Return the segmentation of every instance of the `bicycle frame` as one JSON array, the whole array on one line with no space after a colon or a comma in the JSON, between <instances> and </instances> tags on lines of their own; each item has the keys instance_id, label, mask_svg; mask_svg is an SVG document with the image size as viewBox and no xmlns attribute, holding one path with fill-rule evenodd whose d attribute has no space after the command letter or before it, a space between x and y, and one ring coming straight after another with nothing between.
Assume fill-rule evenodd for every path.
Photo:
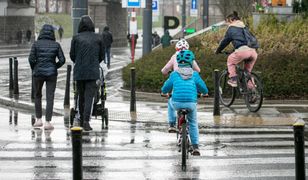
<instances>
[{"instance_id":1,"label":"bicycle frame","mask_svg":"<svg viewBox=\"0 0 308 180\"><path fill-rule=\"evenodd\" d=\"M180 151L182 154L181 159L182 157L182 170L185 171L186 169L186 159L188 159L190 143L191 142L190 139L188 128L187 129L188 125L187 115L188 111L185 109L181 109L176 113L178 114L177 121L177 127L178 129L177 138L180 140L177 142L181 142L177 145L180 145L179 153ZM181 134L180 137L179 139L179 134Z\"/></svg>"}]
</instances>

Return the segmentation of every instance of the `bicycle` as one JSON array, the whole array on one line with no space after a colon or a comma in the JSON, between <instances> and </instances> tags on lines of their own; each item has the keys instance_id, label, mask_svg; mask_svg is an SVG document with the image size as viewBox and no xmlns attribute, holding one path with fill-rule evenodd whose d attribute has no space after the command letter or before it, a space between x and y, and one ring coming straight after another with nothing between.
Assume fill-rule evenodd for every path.
<instances>
[{"instance_id":1,"label":"bicycle","mask_svg":"<svg viewBox=\"0 0 308 180\"><path fill-rule=\"evenodd\" d=\"M219 97L220 101L224 106L229 107L232 105L235 99L236 95L237 92L244 97L245 103L249 111L253 112L257 112L261 107L263 102L263 87L262 82L258 75L256 73L252 72L250 73L238 64L237 66L236 64L237 82L238 87L231 87L231 86L227 84L228 78L229 80L229 74L228 69L223 70L220 75L219 78ZM248 59L247 59L242 62L246 63L250 60ZM225 54L231 54L229 53L222 53Z\"/></svg>"},{"instance_id":2,"label":"bicycle","mask_svg":"<svg viewBox=\"0 0 308 180\"><path fill-rule=\"evenodd\" d=\"M189 153L191 153L192 155L193 149L191 143L189 131L188 126L189 128L189 122L187 118L187 115L189 111L189 109L186 109L185 108L177 110L177 129L176 133L177 139L177 145L179 146L179 150L177 151L181 152L181 167L183 171L186 171L187 160L189 157ZM171 94L161 94L161 96L170 98L171 96ZM198 98L203 97L208 97L208 94L203 95L199 94L198 93Z\"/></svg>"}]
</instances>

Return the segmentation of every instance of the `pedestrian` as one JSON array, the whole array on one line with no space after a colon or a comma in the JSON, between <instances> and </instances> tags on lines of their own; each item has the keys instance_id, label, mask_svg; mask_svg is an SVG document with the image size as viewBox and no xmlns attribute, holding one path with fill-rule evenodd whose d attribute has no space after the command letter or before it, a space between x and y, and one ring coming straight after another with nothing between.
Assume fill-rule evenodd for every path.
<instances>
[{"instance_id":1,"label":"pedestrian","mask_svg":"<svg viewBox=\"0 0 308 180\"><path fill-rule=\"evenodd\" d=\"M110 67L110 56L111 46L113 42L113 38L112 34L109 30L109 27L107 26L105 26L102 34L105 47L105 57L104 61L106 65L107 63L108 70Z\"/></svg>"},{"instance_id":2,"label":"pedestrian","mask_svg":"<svg viewBox=\"0 0 308 180\"><path fill-rule=\"evenodd\" d=\"M23 36L22 31L23 30L19 29L16 34L17 44L22 44L22 38Z\"/></svg>"},{"instance_id":3,"label":"pedestrian","mask_svg":"<svg viewBox=\"0 0 308 180\"><path fill-rule=\"evenodd\" d=\"M60 25L58 29L58 33L60 41L61 43L62 39L62 38L64 31L63 27Z\"/></svg>"},{"instance_id":4,"label":"pedestrian","mask_svg":"<svg viewBox=\"0 0 308 180\"><path fill-rule=\"evenodd\" d=\"M189 50L179 51L176 58L178 66L177 70L172 72L169 77L165 82L161 90L162 94L166 94L172 91L172 98L169 103L171 108L175 111L182 109L187 109L188 113L187 115L189 127L189 133L192 145L193 150L191 154L195 156L200 156L199 145L199 134L197 116L197 94L198 92L208 95L208 89L205 83L201 78L198 72L194 71L192 68L193 62L195 59L193 52ZM169 121L169 129L175 129L176 121L176 114L169 114L168 112L169 119L173 121Z\"/></svg>"},{"instance_id":5,"label":"pedestrian","mask_svg":"<svg viewBox=\"0 0 308 180\"><path fill-rule=\"evenodd\" d=\"M162 47L165 48L169 46L170 46L172 38L170 35L168 30L167 29L164 33L164 34L161 39Z\"/></svg>"},{"instance_id":6,"label":"pedestrian","mask_svg":"<svg viewBox=\"0 0 308 180\"><path fill-rule=\"evenodd\" d=\"M245 24L241 21L236 11L234 11L234 12L226 17L226 23L228 26L228 28L226 32L224 37L220 43L215 53L217 54L221 53L224 48L228 46L231 42L234 47L235 51L228 56L227 63L228 70L229 74L229 78L230 78L227 83L231 86L233 87L237 87L237 80L236 65L246 59L249 59L249 61L245 61L245 71L246 69L249 73L251 72L256 61L258 55L255 49L248 46L248 43L244 33ZM253 82L249 81L248 83L248 87L252 89L254 88Z\"/></svg>"},{"instance_id":7,"label":"pedestrian","mask_svg":"<svg viewBox=\"0 0 308 180\"><path fill-rule=\"evenodd\" d=\"M160 37L157 33L156 30L152 35L152 46L153 48L159 45L160 43Z\"/></svg>"},{"instance_id":8,"label":"pedestrian","mask_svg":"<svg viewBox=\"0 0 308 180\"><path fill-rule=\"evenodd\" d=\"M51 123L53 111L54 101L54 95L56 87L57 79L58 74L57 69L61 67L65 62L65 57L62 50L61 45L54 40L56 40L54 30L52 26L48 24L44 24L42 28L39 35L38 40L33 43L29 57L29 62L32 70L32 74L34 82L35 92L35 107L36 121L33 126L34 128L43 127L42 116L42 88L44 83L46 83L46 109L45 122L44 129L49 130L54 128ZM56 56L59 59L56 62Z\"/></svg>"},{"instance_id":9,"label":"pedestrian","mask_svg":"<svg viewBox=\"0 0 308 180\"><path fill-rule=\"evenodd\" d=\"M89 123L93 104L94 100L98 87L96 81L100 79L100 64L105 58L105 48L102 37L101 35L95 33L95 27L93 22L90 16L86 15L81 17L78 29L78 33L72 37L70 52L70 57L74 64L73 76L77 86L77 109L80 116L80 119L75 118L74 123L75 126L82 126L85 131L91 131L92 129ZM84 124L80 124L81 119Z\"/></svg>"},{"instance_id":10,"label":"pedestrian","mask_svg":"<svg viewBox=\"0 0 308 180\"><path fill-rule=\"evenodd\" d=\"M28 43L30 43L31 39L32 33L30 29L29 28L26 32L26 38Z\"/></svg>"},{"instance_id":11,"label":"pedestrian","mask_svg":"<svg viewBox=\"0 0 308 180\"><path fill-rule=\"evenodd\" d=\"M133 53L134 52L135 52L137 42L138 36L138 34L130 34L128 33L127 37L129 44L131 52L131 56ZM134 46L132 46L132 40L134 36L134 40L133 43L134 41Z\"/></svg>"}]
</instances>

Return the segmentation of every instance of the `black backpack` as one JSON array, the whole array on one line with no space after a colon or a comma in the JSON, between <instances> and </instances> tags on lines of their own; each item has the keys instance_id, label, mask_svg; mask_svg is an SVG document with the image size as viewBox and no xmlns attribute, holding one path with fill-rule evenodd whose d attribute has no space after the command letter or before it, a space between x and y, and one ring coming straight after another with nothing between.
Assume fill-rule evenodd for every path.
<instances>
[{"instance_id":1,"label":"black backpack","mask_svg":"<svg viewBox=\"0 0 308 180\"><path fill-rule=\"evenodd\" d=\"M251 33L247 27L243 28L243 33L247 42L247 46L251 48L257 49L259 48L259 44L257 38Z\"/></svg>"}]
</instances>

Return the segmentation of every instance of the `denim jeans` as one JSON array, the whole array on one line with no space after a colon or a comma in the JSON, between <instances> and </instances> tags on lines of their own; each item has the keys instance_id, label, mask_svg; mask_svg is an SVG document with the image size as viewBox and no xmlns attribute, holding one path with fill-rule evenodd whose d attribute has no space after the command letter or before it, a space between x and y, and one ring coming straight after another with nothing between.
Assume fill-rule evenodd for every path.
<instances>
[{"instance_id":1,"label":"denim jeans","mask_svg":"<svg viewBox=\"0 0 308 180\"><path fill-rule=\"evenodd\" d=\"M105 50L105 57L104 61L106 65L107 64L108 69L110 66L110 52L111 48L110 47L106 47Z\"/></svg>"},{"instance_id":2,"label":"denim jeans","mask_svg":"<svg viewBox=\"0 0 308 180\"><path fill-rule=\"evenodd\" d=\"M199 132L197 118L197 103L193 102L175 102L171 99L173 98L169 98L168 103L168 116L169 124L175 124L176 122L176 111L178 111L180 109L188 109L187 120L188 118L189 126L189 132L191 140L192 145L199 144Z\"/></svg>"}]
</instances>

